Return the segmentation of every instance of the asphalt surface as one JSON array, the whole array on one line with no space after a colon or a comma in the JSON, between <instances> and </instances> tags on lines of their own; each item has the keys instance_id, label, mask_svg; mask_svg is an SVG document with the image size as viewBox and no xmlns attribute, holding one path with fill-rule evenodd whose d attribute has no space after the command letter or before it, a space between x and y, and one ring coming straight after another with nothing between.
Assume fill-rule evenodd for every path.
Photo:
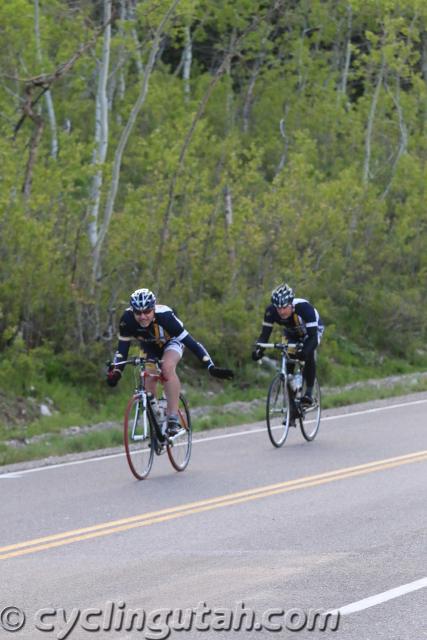
<instances>
[{"instance_id":1,"label":"asphalt surface","mask_svg":"<svg viewBox=\"0 0 427 640\"><path fill-rule=\"evenodd\" d=\"M306 443L298 429L292 429L283 449L272 448L263 423L195 435L191 462L185 473L175 473L166 456L156 457L149 478L141 483L133 479L121 452L99 457L83 456L45 467L45 462L0 468L0 639L100 638L105 639L155 638L216 639L276 638L360 640L421 640L427 637L427 490L427 392L324 412L317 440ZM315 612L332 612L328 618L315 617Z\"/></svg>"}]
</instances>

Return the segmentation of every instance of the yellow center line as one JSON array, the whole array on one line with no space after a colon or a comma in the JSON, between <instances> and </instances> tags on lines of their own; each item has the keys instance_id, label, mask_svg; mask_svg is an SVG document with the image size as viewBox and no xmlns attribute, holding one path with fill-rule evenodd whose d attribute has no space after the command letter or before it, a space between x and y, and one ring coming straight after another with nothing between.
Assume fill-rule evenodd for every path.
<instances>
[{"instance_id":1,"label":"yellow center line","mask_svg":"<svg viewBox=\"0 0 427 640\"><path fill-rule=\"evenodd\" d=\"M146 526L157 524L171 520L227 506L235 505L292 491L321 485L331 482L367 474L408 464L427 460L427 450L363 464L274 484L215 497L130 517L51 535L6 546L0 548L0 560L6 559L95 538Z\"/></svg>"}]
</instances>

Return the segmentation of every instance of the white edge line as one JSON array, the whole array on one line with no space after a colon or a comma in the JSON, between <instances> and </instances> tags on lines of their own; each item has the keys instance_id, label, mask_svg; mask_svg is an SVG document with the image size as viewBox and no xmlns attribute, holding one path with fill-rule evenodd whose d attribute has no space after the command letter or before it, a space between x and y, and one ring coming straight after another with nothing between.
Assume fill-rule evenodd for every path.
<instances>
[{"instance_id":1,"label":"white edge line","mask_svg":"<svg viewBox=\"0 0 427 640\"><path fill-rule=\"evenodd\" d=\"M399 597L411 592L427 587L427 577L400 586L364 599L360 600L330 611L326 612L328 614L339 614L344 616L353 613L364 610L377 605Z\"/></svg>"},{"instance_id":2,"label":"white edge line","mask_svg":"<svg viewBox=\"0 0 427 640\"><path fill-rule=\"evenodd\" d=\"M114 454L110 454L77 460L38 467L7 473L0 474L0 479L10 479L17 478L30 473L60 468L68 466L108 460L125 456L124 452ZM322 422L361 415L419 404L427 403L427 399L422 400L418 400L375 408L335 415L322 417ZM192 445L218 440L260 433L265 431L265 426L227 434L222 434L215 436L210 436L193 440Z\"/></svg>"}]
</instances>

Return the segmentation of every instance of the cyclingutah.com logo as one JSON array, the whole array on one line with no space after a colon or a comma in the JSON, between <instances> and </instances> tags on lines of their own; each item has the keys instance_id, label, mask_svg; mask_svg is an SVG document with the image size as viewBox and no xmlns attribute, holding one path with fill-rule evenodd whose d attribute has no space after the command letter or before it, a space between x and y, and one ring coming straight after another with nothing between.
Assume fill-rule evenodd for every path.
<instances>
[{"instance_id":1,"label":"cyclingutah.com logo","mask_svg":"<svg viewBox=\"0 0 427 640\"><path fill-rule=\"evenodd\" d=\"M0 611L0 629L9 632L14 632L18 631L24 627L26 619L25 614L20 608L13 606L7 606Z\"/></svg>"},{"instance_id":2,"label":"cyclingutah.com logo","mask_svg":"<svg viewBox=\"0 0 427 640\"><path fill-rule=\"evenodd\" d=\"M234 608L219 607L211 608L204 602L199 602L196 607L176 609L161 608L150 611L140 608L129 608L124 601L115 602L107 601L104 607L94 607L82 609L75 608L69 609L48 607L42 608L35 612L32 621L33 628L43 633L53 633L58 640L64 640L69 637L78 629L90 632L109 632L137 631L142 632L140 637L149 640L166 640L173 631L190 631L194 629L198 631L265 631L275 633L286 630L291 631L337 630L339 623L339 612L325 612L313 609L307 610L296 608L286 610L282 608L270 608L260 613L246 607L243 602L237 602ZM23 628L26 622L26 616L24 611L14 606L7 606L0 613L0 630L15 632Z\"/></svg>"}]
</instances>

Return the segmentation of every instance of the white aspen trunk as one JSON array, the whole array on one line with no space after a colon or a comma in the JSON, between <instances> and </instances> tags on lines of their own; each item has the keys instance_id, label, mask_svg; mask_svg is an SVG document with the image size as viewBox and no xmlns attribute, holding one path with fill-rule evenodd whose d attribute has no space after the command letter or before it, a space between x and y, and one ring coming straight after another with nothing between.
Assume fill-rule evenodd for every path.
<instances>
[{"instance_id":1,"label":"white aspen trunk","mask_svg":"<svg viewBox=\"0 0 427 640\"><path fill-rule=\"evenodd\" d=\"M348 14L348 33L347 40L345 57L344 66L343 70L341 83L339 91L343 94L346 94L347 86L351 57L351 45L352 23L352 10L351 6L347 6Z\"/></svg>"},{"instance_id":2,"label":"white aspen trunk","mask_svg":"<svg viewBox=\"0 0 427 640\"><path fill-rule=\"evenodd\" d=\"M249 129L250 114L253 101L253 95L255 86L259 73L263 61L265 56L263 51L258 57L253 68L245 99L243 110L243 132L247 133Z\"/></svg>"},{"instance_id":3,"label":"white aspen trunk","mask_svg":"<svg viewBox=\"0 0 427 640\"><path fill-rule=\"evenodd\" d=\"M49 89L45 93L44 97L46 105L51 134L51 157L57 160L58 152L58 142L56 118L51 93ZM39 0L34 0L34 25L35 31L36 53L37 60L40 65L42 65L42 57L40 33L39 14Z\"/></svg>"},{"instance_id":4,"label":"white aspen trunk","mask_svg":"<svg viewBox=\"0 0 427 640\"><path fill-rule=\"evenodd\" d=\"M392 184L394 176L396 172L397 166L402 155L406 152L408 145L408 130L405 123L402 108L400 102L400 81L398 77L396 83L397 84L396 95L390 94L395 105L398 116L400 136L399 145L393 165L389 182L381 197L382 200L387 196Z\"/></svg>"},{"instance_id":5,"label":"white aspen trunk","mask_svg":"<svg viewBox=\"0 0 427 640\"><path fill-rule=\"evenodd\" d=\"M135 43L135 62L138 72L138 76L141 80L143 78L144 70L144 66L142 61L141 50L141 45L139 41L137 33L135 29L132 29L132 36Z\"/></svg>"},{"instance_id":6,"label":"white aspen trunk","mask_svg":"<svg viewBox=\"0 0 427 640\"><path fill-rule=\"evenodd\" d=\"M137 69L139 78L142 79L144 68L142 60L141 51L141 45L138 38L138 35L135 28L132 26L131 32L132 38L135 44L135 62ZM128 0L128 7L127 11L128 19L133 23L135 23L135 8L137 0Z\"/></svg>"},{"instance_id":7,"label":"white aspen trunk","mask_svg":"<svg viewBox=\"0 0 427 640\"><path fill-rule=\"evenodd\" d=\"M234 244L233 240L231 236L231 230L233 223L233 211L232 196L231 191L229 185L226 185L224 189L225 222L226 235L228 242L229 251L228 251L232 269L232 282L234 283L237 274L236 273L235 264L236 256Z\"/></svg>"},{"instance_id":8,"label":"white aspen trunk","mask_svg":"<svg viewBox=\"0 0 427 640\"><path fill-rule=\"evenodd\" d=\"M191 90L190 85L190 81L192 58L192 41L191 36L190 27L186 26L184 31L185 35L185 46L183 56L183 71L184 91L186 103L190 98L190 94Z\"/></svg>"},{"instance_id":9,"label":"white aspen trunk","mask_svg":"<svg viewBox=\"0 0 427 640\"><path fill-rule=\"evenodd\" d=\"M126 88L125 77L123 72L123 68L125 61L125 50L123 44L120 48L118 64L119 68L118 94L120 102L124 99ZM125 4L125 0L120 0L120 36L124 37L123 23L128 17L128 13Z\"/></svg>"},{"instance_id":10,"label":"white aspen trunk","mask_svg":"<svg viewBox=\"0 0 427 640\"><path fill-rule=\"evenodd\" d=\"M288 105L285 110L285 118L280 119L279 127L281 136L284 142L283 145L283 151L275 173L275 177L282 171L286 163L289 143L289 140L286 131L286 124L285 120L288 110Z\"/></svg>"},{"instance_id":11,"label":"white aspen trunk","mask_svg":"<svg viewBox=\"0 0 427 640\"><path fill-rule=\"evenodd\" d=\"M93 286L95 286L99 269L102 248L110 225L119 183L120 171L123 153L137 117L145 101L148 91L149 82L159 48L161 36L165 26L180 0L173 0L156 31L153 43L151 48L148 62L145 69L143 83L139 94L123 131L116 149L113 163L112 176L110 187L106 201L104 211L103 221L99 231L97 241L93 251L93 267L92 271L93 281Z\"/></svg>"},{"instance_id":12,"label":"white aspen trunk","mask_svg":"<svg viewBox=\"0 0 427 640\"><path fill-rule=\"evenodd\" d=\"M371 104L366 133L365 142L365 157L363 175L363 184L367 185L369 181L370 175L371 148L373 127L377 105L380 92L383 80L384 72L385 62L383 61L379 72L375 89Z\"/></svg>"},{"instance_id":13,"label":"white aspen trunk","mask_svg":"<svg viewBox=\"0 0 427 640\"><path fill-rule=\"evenodd\" d=\"M226 184L224 190L225 222L225 232L228 249L228 254L231 270L231 288L234 292L237 277L236 258L236 253L235 244L232 231L233 223L233 210L232 193L229 184ZM231 58L229 58L226 65L226 73L229 78L229 89L227 93L226 104L226 118L224 136L225 142L234 124L234 98L231 79ZM231 51L235 49L236 39L236 32L234 28L231 36L229 49Z\"/></svg>"},{"instance_id":14,"label":"white aspen trunk","mask_svg":"<svg viewBox=\"0 0 427 640\"><path fill-rule=\"evenodd\" d=\"M111 35L111 27L109 23L104 32L102 58L99 64L97 92L96 97L95 122L95 146L93 154L92 162L97 168L92 181L90 198L91 202L89 214L88 231L89 240L93 251L95 251L98 240L98 222L102 188L103 182L103 167L108 151L108 134L109 130L108 113L107 83L109 70ZM112 0L104 0L104 22L110 21ZM92 268L93 274L93 281L94 283L98 275L98 262L93 258Z\"/></svg>"},{"instance_id":15,"label":"white aspen trunk","mask_svg":"<svg viewBox=\"0 0 427 640\"><path fill-rule=\"evenodd\" d=\"M113 112L113 103L116 95L119 101L124 99L126 87L125 77L123 70L126 60L125 44L121 44L118 49L118 53L114 68L109 74L108 89L108 108L109 112ZM125 0L120 0L120 9L119 13L120 17L118 33L120 40L124 41L125 35L123 26L128 17ZM121 125L122 119L119 109L116 113L116 120L117 124Z\"/></svg>"}]
</instances>

